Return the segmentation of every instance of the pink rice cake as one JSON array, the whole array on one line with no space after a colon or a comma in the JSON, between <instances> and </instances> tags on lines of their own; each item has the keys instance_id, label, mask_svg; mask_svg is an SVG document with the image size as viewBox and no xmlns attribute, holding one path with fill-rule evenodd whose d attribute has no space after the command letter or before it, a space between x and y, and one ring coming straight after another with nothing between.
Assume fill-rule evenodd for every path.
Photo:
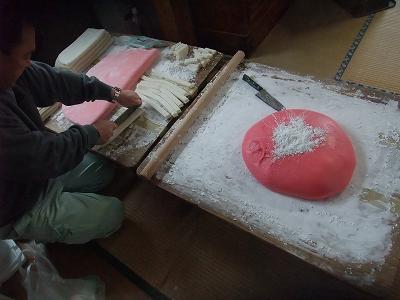
<instances>
[{"instance_id":1,"label":"pink rice cake","mask_svg":"<svg viewBox=\"0 0 400 300\"><path fill-rule=\"evenodd\" d=\"M159 50L155 49L131 49L108 55L90 69L87 73L88 76L95 76L100 80L111 86L117 86L123 89L129 89L133 88L139 79L152 65L159 55ZM66 118L73 122L81 125L92 124L98 120L103 119L107 119L115 108L117 104L104 100L96 100L92 102L84 102L81 104L70 106L63 106L62 110Z\"/></svg>"}]
</instances>

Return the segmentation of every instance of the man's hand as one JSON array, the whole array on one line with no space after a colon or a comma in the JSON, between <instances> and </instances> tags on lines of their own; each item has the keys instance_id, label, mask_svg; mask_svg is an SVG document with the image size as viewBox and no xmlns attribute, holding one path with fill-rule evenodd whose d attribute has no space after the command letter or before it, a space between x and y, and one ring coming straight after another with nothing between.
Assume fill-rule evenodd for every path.
<instances>
[{"instance_id":1,"label":"man's hand","mask_svg":"<svg viewBox=\"0 0 400 300\"><path fill-rule=\"evenodd\" d=\"M98 130L100 136L99 141L98 140L97 144L104 144L112 137L114 129L118 128L117 127L117 124L113 122L106 120L100 120L96 122L92 125Z\"/></svg>"},{"instance_id":2,"label":"man's hand","mask_svg":"<svg viewBox=\"0 0 400 300\"><path fill-rule=\"evenodd\" d=\"M142 100L141 99L137 93L131 90L122 90L119 96L116 100L119 104L126 107L139 106L142 104Z\"/></svg>"}]
</instances>

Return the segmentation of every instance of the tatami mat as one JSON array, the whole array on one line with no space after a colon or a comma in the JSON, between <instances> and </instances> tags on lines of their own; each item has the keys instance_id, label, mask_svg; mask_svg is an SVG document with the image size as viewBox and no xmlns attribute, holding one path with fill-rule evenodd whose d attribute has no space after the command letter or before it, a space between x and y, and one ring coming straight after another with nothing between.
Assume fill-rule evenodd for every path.
<instances>
[{"instance_id":1,"label":"tatami mat","mask_svg":"<svg viewBox=\"0 0 400 300\"><path fill-rule=\"evenodd\" d=\"M346 11L333 1L303 0L295 0L291 5L285 14L259 46L248 58L251 61L275 67L300 74L316 76L318 78L323 79L334 78L337 70L352 42L365 21L366 17L358 18L354 18Z\"/></svg>"},{"instance_id":2,"label":"tatami mat","mask_svg":"<svg viewBox=\"0 0 400 300\"><path fill-rule=\"evenodd\" d=\"M343 80L373 87L397 93L400 93L400 4L393 8L383 11L375 15L370 24L366 32L351 59L341 78Z\"/></svg>"}]
</instances>

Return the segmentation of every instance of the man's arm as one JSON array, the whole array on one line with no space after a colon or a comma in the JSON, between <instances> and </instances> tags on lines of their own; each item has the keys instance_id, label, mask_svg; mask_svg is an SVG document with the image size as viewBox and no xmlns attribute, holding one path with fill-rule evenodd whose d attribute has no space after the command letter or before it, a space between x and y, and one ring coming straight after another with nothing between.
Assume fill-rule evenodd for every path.
<instances>
[{"instance_id":1,"label":"man's arm","mask_svg":"<svg viewBox=\"0 0 400 300\"><path fill-rule=\"evenodd\" d=\"M112 88L108 85L100 81L94 77L89 77L83 74L77 74L67 70L54 68L46 64L38 62L32 62L31 66L27 68L18 81L17 84L22 86L32 94L37 106L42 107L49 106L59 101L66 105L72 105L81 103L85 101L93 101L97 99L112 101Z\"/></svg>"},{"instance_id":2,"label":"man's arm","mask_svg":"<svg viewBox=\"0 0 400 300\"><path fill-rule=\"evenodd\" d=\"M95 127L90 125L82 126L73 126L66 131L58 134L54 134L46 131L31 131L22 126L13 117L2 116L0 124L0 161L1 165L0 176L17 181L23 181L28 179L33 181L37 180L40 181L56 177L70 170L80 163L89 149L99 141L99 134Z\"/></svg>"}]
</instances>

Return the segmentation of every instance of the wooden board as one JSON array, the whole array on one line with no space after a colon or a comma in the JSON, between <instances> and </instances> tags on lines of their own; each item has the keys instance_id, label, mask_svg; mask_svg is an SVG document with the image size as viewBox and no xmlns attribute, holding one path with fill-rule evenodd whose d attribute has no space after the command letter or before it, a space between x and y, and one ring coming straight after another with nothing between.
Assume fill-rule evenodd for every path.
<instances>
[{"instance_id":1,"label":"wooden board","mask_svg":"<svg viewBox=\"0 0 400 300\"><path fill-rule=\"evenodd\" d=\"M210 128L234 127L241 140L244 128L239 125L254 119L246 107L256 105L258 111L263 110L265 114L273 113L272 109L259 103L250 87L248 92L239 80L241 72L237 72L226 84L226 88L216 98L214 103L200 116L189 133L174 150L169 159L158 171L153 178L153 182L164 189L237 226L318 267L323 270L364 290L377 295L385 294L392 283L398 267L399 246L398 245L399 231L396 225L400 211L397 207L400 200L399 192L395 190L390 196L381 191L362 184L369 174L361 172L366 168L364 154L368 157L369 153L364 153L358 132L362 128L352 128L354 119L345 124L345 129L349 131L358 151L358 168L348 192L343 193L343 197L316 204L280 196L265 189L265 202L258 208L259 203L246 202L240 206L231 190L239 192L230 181L239 178L243 183L242 190L248 188L248 173L236 164L230 174L226 173L227 184L215 187L214 182L218 182L216 168L224 168L220 161L226 161L226 165L242 159L239 154L233 153L217 140L211 139ZM359 89L348 84L332 82L319 82L311 78L298 76L257 64L248 64L243 67L245 71L258 75L257 80L263 79L272 95L278 96L285 106L296 108L299 104L296 99L313 99L306 108L324 112L329 115L329 111L335 111L334 119L345 113L348 102L349 109L358 105L372 109L371 122L374 128L374 114L383 113L377 118L385 120L386 114L400 113L396 109L399 97L366 88ZM303 238L298 238L295 231L292 239L282 234L282 225L288 225L273 217L262 219L269 211L280 207L285 208L289 202L300 206L299 213L304 215L305 224L299 224L299 229L303 225L307 228L307 214L313 205L319 208L318 212L325 212L329 218L328 224L332 223L339 228L345 223L351 228L356 228L358 224L351 225L342 207L351 202L376 210L374 214L367 214L365 218L381 213L388 218L383 226L389 235L389 246L382 250L384 257L376 257L370 253L380 255L379 252L368 252L366 257L353 257L353 249L347 249L346 243L351 245L351 240L345 240L338 246L341 236L333 231L327 240L338 243L330 248L323 243L327 241L316 239L305 230ZM225 122L209 124L210 118L215 117L226 102L223 96L238 93L244 94L243 103L236 106L239 118L232 121L228 116ZM215 143L220 146L223 155L217 160L211 161L205 156L198 156L204 153L195 142L204 137L210 144ZM386 134L382 131L376 138L395 151L400 150L400 141L381 137ZM174 125L138 169L139 174L157 149L174 130ZM194 168L189 164L182 165L183 156L193 161L200 158L204 159L204 164L199 161L193 162ZM247 192L249 199L259 188L255 182ZM376 173L370 177L387 175L384 168L379 169L378 163ZM358 195L358 199L346 200L347 194ZM336 214L330 215L329 206L337 207ZM347 112L350 116L364 113L356 110ZM194 174L198 171L198 176L186 176L192 167ZM240 91L230 91L232 86L240 86ZM340 100L339 104L329 100L333 97ZM267 207L275 198L277 202L273 206ZM211 152L219 147L210 147ZM187 179L181 181L180 174ZM240 195L246 198L246 191ZM378 236L386 241L386 236ZM390 165L387 170L393 171Z\"/></svg>"},{"instance_id":2,"label":"wooden board","mask_svg":"<svg viewBox=\"0 0 400 300\"><path fill-rule=\"evenodd\" d=\"M175 121L176 119L167 120L151 107L144 105L141 109L143 112L142 116L135 121L116 138L113 142L96 151L126 167L136 167L153 145L167 130ZM213 70L216 68L223 56L221 53L217 53L205 67L200 69L195 79L196 91L189 98L193 100L207 81L207 78L212 77ZM64 131L74 124L65 118L60 108L50 117L46 123L46 127L56 132L60 132ZM116 45L114 44L103 56L113 50L112 47L121 47L121 44ZM190 47L191 52L196 47ZM183 111L188 105L182 108ZM117 110L115 114L119 112Z\"/></svg>"}]
</instances>

